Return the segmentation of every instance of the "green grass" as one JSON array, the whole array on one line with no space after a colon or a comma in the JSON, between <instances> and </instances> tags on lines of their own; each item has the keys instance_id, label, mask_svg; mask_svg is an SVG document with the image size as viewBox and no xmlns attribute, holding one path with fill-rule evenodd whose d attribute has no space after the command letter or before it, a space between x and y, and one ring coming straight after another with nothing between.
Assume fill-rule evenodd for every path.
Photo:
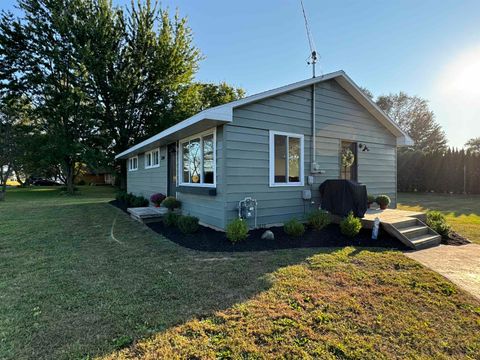
<instances>
[{"instance_id":1,"label":"green grass","mask_svg":"<svg viewBox=\"0 0 480 360\"><path fill-rule=\"evenodd\" d=\"M398 193L400 209L424 211L429 210L437 210L443 212L446 216L448 223L452 225L453 229L462 235L474 242L480 244L480 195L439 194L427 193Z\"/></svg>"},{"instance_id":2,"label":"green grass","mask_svg":"<svg viewBox=\"0 0 480 360\"><path fill-rule=\"evenodd\" d=\"M113 196L113 190L105 187L82 187L77 196L62 195L58 189L13 190L7 193L7 201L0 204L0 359L76 359L94 356L117 357L186 358L190 355L206 358L338 357L342 358L441 357L480 357L480 303L458 289L454 285L399 253L354 249L303 249L231 254L198 252L182 248L146 228L107 203Z\"/></svg>"}]
</instances>

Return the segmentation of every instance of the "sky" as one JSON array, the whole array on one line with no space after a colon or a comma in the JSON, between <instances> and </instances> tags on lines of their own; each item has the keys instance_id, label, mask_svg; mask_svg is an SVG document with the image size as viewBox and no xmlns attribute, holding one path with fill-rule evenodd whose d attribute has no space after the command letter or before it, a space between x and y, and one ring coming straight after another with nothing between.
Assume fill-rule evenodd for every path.
<instances>
[{"instance_id":1,"label":"sky","mask_svg":"<svg viewBox=\"0 0 480 360\"><path fill-rule=\"evenodd\" d=\"M426 0L419 1L403 0L335 1L303 0L319 58L317 74L343 70L359 85L368 88L375 96L400 91L426 98L445 132L451 146L461 147L471 137L480 137L480 1ZM309 50L303 17L299 0L248 0L236 1L214 0L162 0L161 5L188 17L188 22L193 32L195 44L205 57L196 76L198 81L213 82L225 81L230 84L244 88L249 95L311 77L311 69L306 62ZM0 9L14 10L15 0L0 0ZM130 0L113 0L118 5L130 4Z\"/></svg>"}]
</instances>

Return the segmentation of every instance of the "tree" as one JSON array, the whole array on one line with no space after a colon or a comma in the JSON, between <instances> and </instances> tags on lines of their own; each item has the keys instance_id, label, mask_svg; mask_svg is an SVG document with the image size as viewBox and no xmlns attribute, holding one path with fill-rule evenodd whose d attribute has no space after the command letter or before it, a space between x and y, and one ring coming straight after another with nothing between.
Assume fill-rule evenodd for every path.
<instances>
[{"instance_id":1,"label":"tree","mask_svg":"<svg viewBox=\"0 0 480 360\"><path fill-rule=\"evenodd\" d=\"M233 87L224 82L217 84L196 82L183 88L174 103L174 112L172 122L180 121L189 117L205 109L217 106L243 98L246 92L242 89Z\"/></svg>"},{"instance_id":2,"label":"tree","mask_svg":"<svg viewBox=\"0 0 480 360\"><path fill-rule=\"evenodd\" d=\"M58 1L40 0L19 0L19 6L24 12L23 21L4 17L2 42L0 55L10 64L16 64L11 68L16 68L15 79L11 82L23 92L24 96L31 100L35 114L36 127L47 139L45 153L58 164L69 193L74 192L75 165L93 148L98 126L96 126L92 110L95 106L94 101L84 91L87 76L83 64L78 62L75 55L75 46L72 32L76 25L77 14L85 10L86 2L79 0L62 0ZM14 53L11 46L16 41Z\"/></svg>"},{"instance_id":3,"label":"tree","mask_svg":"<svg viewBox=\"0 0 480 360\"><path fill-rule=\"evenodd\" d=\"M113 159L113 155L166 128L176 121L174 104L182 88L190 84L198 67L198 62L201 58L199 50L193 45L191 32L185 18L180 18L177 13L172 20L167 10L162 10L157 2L133 3L127 11L112 6L111 2L107 0L90 1L88 11L80 17L74 31L78 59L88 72L86 91L97 100L96 112L101 124L100 129L105 141L103 145L106 157ZM121 167L122 178L125 179L126 167L123 161Z\"/></svg>"},{"instance_id":4,"label":"tree","mask_svg":"<svg viewBox=\"0 0 480 360\"><path fill-rule=\"evenodd\" d=\"M427 101L417 96L410 96L403 92L380 96L375 103L383 110L413 139L414 143L413 149L425 152L445 151L447 146L447 140L445 134L440 125L436 123L434 113L429 109Z\"/></svg>"},{"instance_id":5,"label":"tree","mask_svg":"<svg viewBox=\"0 0 480 360\"><path fill-rule=\"evenodd\" d=\"M480 137L476 137L478 138L473 138L469 140L465 143L465 146L469 152L473 153L480 154Z\"/></svg>"}]
</instances>

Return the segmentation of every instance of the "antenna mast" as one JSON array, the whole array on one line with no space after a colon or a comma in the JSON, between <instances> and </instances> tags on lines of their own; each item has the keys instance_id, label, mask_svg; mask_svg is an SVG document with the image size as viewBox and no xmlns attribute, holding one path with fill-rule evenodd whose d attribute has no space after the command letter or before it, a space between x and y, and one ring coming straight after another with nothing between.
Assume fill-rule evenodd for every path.
<instances>
[{"instance_id":1,"label":"antenna mast","mask_svg":"<svg viewBox=\"0 0 480 360\"><path fill-rule=\"evenodd\" d=\"M311 33L309 25L304 6L303 1L304 0L300 0L303 14L304 18L307 35L310 49L310 55L307 59L307 64L312 66L313 77L315 77L315 67L317 60L318 59L315 45L312 34Z\"/></svg>"}]
</instances>

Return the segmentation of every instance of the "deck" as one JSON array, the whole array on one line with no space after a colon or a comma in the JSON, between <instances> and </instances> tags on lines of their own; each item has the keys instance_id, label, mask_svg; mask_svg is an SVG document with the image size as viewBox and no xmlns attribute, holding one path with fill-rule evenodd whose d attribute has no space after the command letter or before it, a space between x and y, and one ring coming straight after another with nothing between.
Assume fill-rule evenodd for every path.
<instances>
[{"instance_id":1,"label":"deck","mask_svg":"<svg viewBox=\"0 0 480 360\"><path fill-rule=\"evenodd\" d=\"M373 228L374 220L378 217L381 223L393 223L410 218L416 218L425 223L426 218L426 214L423 212L409 211L394 209L387 209L383 210L379 209L368 209L362 221L363 227L369 229Z\"/></svg>"},{"instance_id":2,"label":"deck","mask_svg":"<svg viewBox=\"0 0 480 360\"><path fill-rule=\"evenodd\" d=\"M409 211L394 209L368 209L362 221L362 226L367 229L372 229L376 218L380 219L380 227L385 231L402 242L411 249L418 250L439 245L442 237L425 224L426 218L426 214L422 212ZM334 222L339 223L342 219L338 216L334 216Z\"/></svg>"}]
</instances>

